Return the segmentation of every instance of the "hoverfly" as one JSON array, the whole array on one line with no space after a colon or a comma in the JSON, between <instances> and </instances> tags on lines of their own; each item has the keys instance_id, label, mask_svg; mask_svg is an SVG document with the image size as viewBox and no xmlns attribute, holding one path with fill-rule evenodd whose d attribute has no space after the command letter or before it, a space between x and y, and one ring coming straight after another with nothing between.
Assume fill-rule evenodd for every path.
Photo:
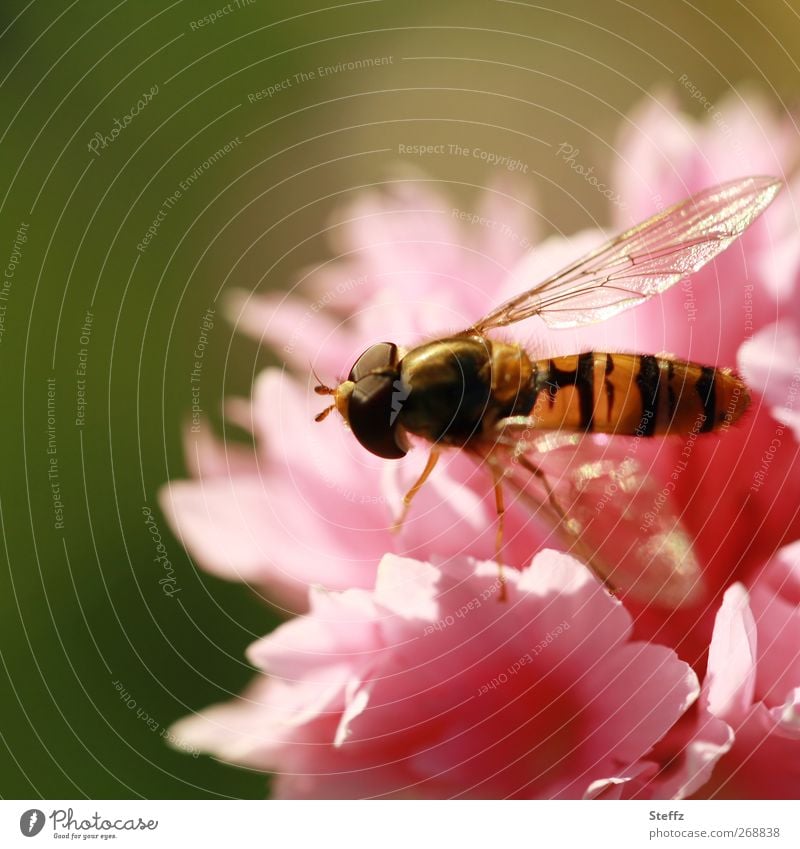
<instances>
[{"instance_id":1,"label":"hoverfly","mask_svg":"<svg viewBox=\"0 0 800 849\"><path fill-rule=\"evenodd\" d=\"M510 299L466 330L404 351L391 341L372 345L356 360L347 379L334 388L317 385L316 394L333 396L333 404L317 416L318 422L336 408L363 447L381 458L402 458L409 449L409 433L432 443L425 469L405 496L402 520L413 498L434 469L442 447L461 448L491 471L498 517L495 559L501 564L505 484L537 509L550 509L557 524L591 568L612 589L672 607L694 602L700 586L700 569L679 519L663 508L647 528L640 519L658 490L630 455L621 463L606 460L603 442L584 438L595 433L639 438L716 432L739 419L749 404L748 388L733 371L659 355L593 352L535 360L519 345L492 339L488 332L538 315L550 328L567 328L597 322L642 303L700 269L739 237L773 200L781 184L770 177L750 177L716 186L681 202L630 229L529 290ZM634 544L619 528L636 529ZM601 508L610 521L596 522Z\"/></svg>"}]
</instances>

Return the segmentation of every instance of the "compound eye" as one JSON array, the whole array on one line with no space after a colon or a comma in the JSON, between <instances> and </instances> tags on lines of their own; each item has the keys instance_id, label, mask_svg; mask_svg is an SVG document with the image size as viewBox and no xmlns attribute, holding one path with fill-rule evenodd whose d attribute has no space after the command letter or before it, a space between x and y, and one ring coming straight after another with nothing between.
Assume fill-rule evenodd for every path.
<instances>
[{"instance_id":1,"label":"compound eye","mask_svg":"<svg viewBox=\"0 0 800 849\"><path fill-rule=\"evenodd\" d=\"M383 342L373 345L364 352L357 360L350 372L348 380L356 382L375 371L389 368L394 369L397 364L397 345Z\"/></svg>"},{"instance_id":2,"label":"compound eye","mask_svg":"<svg viewBox=\"0 0 800 849\"><path fill-rule=\"evenodd\" d=\"M368 374L356 383L349 401L348 418L353 434L363 447L377 456L388 459L397 459L403 457L409 449L404 433L399 427L392 410L392 404L397 376Z\"/></svg>"}]
</instances>

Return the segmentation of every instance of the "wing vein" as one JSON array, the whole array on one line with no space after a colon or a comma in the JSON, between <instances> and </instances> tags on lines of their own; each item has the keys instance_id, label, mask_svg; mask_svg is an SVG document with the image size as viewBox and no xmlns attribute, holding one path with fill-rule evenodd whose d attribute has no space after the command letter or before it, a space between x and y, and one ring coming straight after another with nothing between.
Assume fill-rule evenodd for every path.
<instances>
[{"instance_id":1,"label":"wing vein","mask_svg":"<svg viewBox=\"0 0 800 849\"><path fill-rule=\"evenodd\" d=\"M779 181L768 177L749 177L714 187L681 202L611 240L532 288L511 298L474 325L472 330L481 333L538 315L551 327L570 327L597 322L640 303L665 290L709 262L742 234L773 200L781 185ZM625 287L610 287L608 282L625 280ZM613 292L624 292L631 296L626 298L615 297Z\"/></svg>"}]
</instances>

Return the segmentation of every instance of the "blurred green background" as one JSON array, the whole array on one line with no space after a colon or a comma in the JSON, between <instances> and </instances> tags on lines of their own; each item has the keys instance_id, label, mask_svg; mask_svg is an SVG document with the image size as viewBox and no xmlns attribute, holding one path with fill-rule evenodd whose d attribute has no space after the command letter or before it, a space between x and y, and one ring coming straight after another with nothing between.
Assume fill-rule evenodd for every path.
<instances>
[{"instance_id":1,"label":"blurred green background","mask_svg":"<svg viewBox=\"0 0 800 849\"><path fill-rule=\"evenodd\" d=\"M398 145L445 142L500 151L527 162L530 171L515 178L535 191L548 226L570 232L607 216L606 200L583 179L555 161L551 147L567 138L602 175L610 168L616 131L625 112L658 84L675 88L685 109L701 112L677 79L684 73L712 100L740 81L755 81L777 104L793 104L800 86L796 57L800 30L797 4L778 2L516 2L406 2L395 0L317 4L235 0L217 21L197 25L224 3L4 0L0 14L0 151L0 261L19 260L6 297L1 349L3 385L1 507L4 567L1 573L0 794L5 797L264 797L265 776L170 750L160 735L176 718L238 692L251 675L243 649L277 622L255 593L201 573L170 534L155 500L164 481L187 474L180 441L192 404L188 377L203 315L226 288L288 288L302 267L329 255L321 232L332 209L356 187L386 179L399 161ZM247 395L255 372L270 361L268 352L233 332L218 311L202 373L202 407L217 424L223 395ZM472 157L439 156L416 162L466 198L497 173ZM179 595L166 596L142 508L151 507L175 571ZM298 81L317 66L380 57L385 64ZM201 174L167 209L164 202L215 151L233 141L232 150ZM147 91L152 98L114 138L111 132ZM143 251L138 246L162 208L162 221ZM289 79L291 84L259 99L254 94Z\"/></svg>"}]
</instances>

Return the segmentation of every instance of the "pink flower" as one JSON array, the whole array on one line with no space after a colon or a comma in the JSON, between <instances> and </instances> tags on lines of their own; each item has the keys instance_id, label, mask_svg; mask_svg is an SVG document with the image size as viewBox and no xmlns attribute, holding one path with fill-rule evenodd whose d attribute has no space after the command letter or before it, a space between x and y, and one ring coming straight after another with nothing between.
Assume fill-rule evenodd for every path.
<instances>
[{"instance_id":1,"label":"pink flower","mask_svg":"<svg viewBox=\"0 0 800 849\"><path fill-rule=\"evenodd\" d=\"M400 535L390 531L402 497L426 460L420 448L401 461L381 461L364 451L336 417L314 425L321 404L308 382L274 369L259 376L251 402L233 401L227 414L255 435L254 451L217 441L207 429L186 439L193 480L174 482L161 495L165 513L201 567L258 586L295 612L305 609L311 591L311 612L252 647L251 658L266 674L238 701L184 721L178 729L186 741L235 762L281 773L277 785L281 796L559 796L668 798L800 794L800 777L790 764L775 765L782 746L795 746L798 735L798 579L794 541L800 539L797 391L800 387L800 252L794 203L800 183L793 183L740 241L690 280L640 307L594 327L550 333L532 322L507 331L536 357L593 350L671 353L709 365L740 366L756 395L751 410L737 426L701 437L641 440L635 461L653 484L650 492L628 496L620 486L592 529L620 552L648 544L654 533L615 525L624 513L649 523L702 568L703 586L693 604L675 611L626 596L613 603L571 559L547 550L563 541L522 502L509 506L504 559L509 566L510 604L482 599L490 587L496 516L487 473L457 452L450 452L420 494ZM573 260L605 238L598 229L545 240L532 251L529 207L501 186L486 192L475 210L454 210L422 179L403 179L354 198L330 230L337 257L302 276L300 294L232 297L231 313L244 329L280 351L288 365L307 375L309 362L327 382L343 377L362 350L382 339L406 346L468 326L495 305ZM781 175L793 163L790 130L756 97L740 102L730 97L700 123L681 114L676 104L651 102L633 114L620 141L616 185L627 204L614 229L624 228L685 195L726 179L756 172ZM631 441L585 438L578 455L621 468ZM570 623L540 655L517 667L526 644L545 641L556 620ZM603 499L607 478L585 480L584 507ZM480 692L503 673L509 680ZM706 680L698 700L695 675ZM482 604L458 615L476 597Z\"/></svg>"},{"instance_id":2,"label":"pink flower","mask_svg":"<svg viewBox=\"0 0 800 849\"><path fill-rule=\"evenodd\" d=\"M631 620L621 603L611 598L584 566L568 556L548 550L539 553L529 568L509 574L509 603L499 603L496 565L462 559L438 566L388 555L381 562L374 591L312 592L311 614L287 624L249 649L249 659L265 673L241 698L181 721L173 730L179 741L233 762L276 772L275 792L281 798L456 797L571 798L596 795L597 788L640 768L643 757L695 700L700 689L693 671L667 648L631 641Z\"/></svg>"}]
</instances>

